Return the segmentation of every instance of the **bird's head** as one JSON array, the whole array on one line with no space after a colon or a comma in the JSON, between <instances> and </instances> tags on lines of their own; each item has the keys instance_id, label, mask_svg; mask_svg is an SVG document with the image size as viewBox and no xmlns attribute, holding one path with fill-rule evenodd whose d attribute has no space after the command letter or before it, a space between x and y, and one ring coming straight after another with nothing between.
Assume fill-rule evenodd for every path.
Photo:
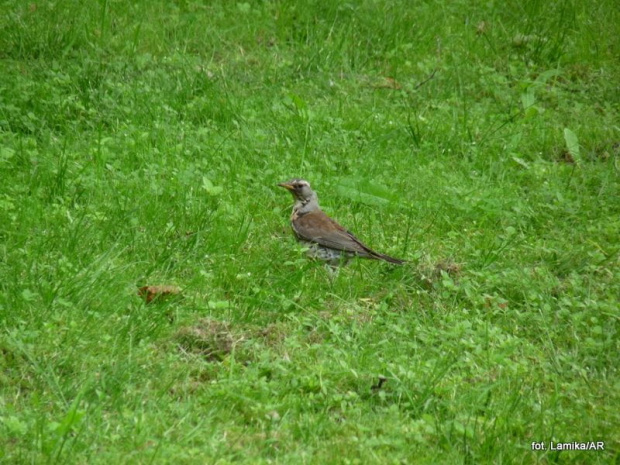
<instances>
[{"instance_id":1,"label":"bird's head","mask_svg":"<svg viewBox=\"0 0 620 465\"><path fill-rule=\"evenodd\" d=\"M296 201L305 204L312 200L316 200L316 193L312 190L310 185L308 181L301 179L295 178L291 180L277 184L282 187L288 190L292 194Z\"/></svg>"}]
</instances>

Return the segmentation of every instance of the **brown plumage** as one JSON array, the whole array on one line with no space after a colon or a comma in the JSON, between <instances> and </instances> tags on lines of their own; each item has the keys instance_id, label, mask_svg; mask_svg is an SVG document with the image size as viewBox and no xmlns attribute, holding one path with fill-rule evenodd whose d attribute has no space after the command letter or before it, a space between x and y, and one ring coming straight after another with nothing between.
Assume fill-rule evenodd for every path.
<instances>
[{"instance_id":1,"label":"brown plumage","mask_svg":"<svg viewBox=\"0 0 620 465\"><path fill-rule=\"evenodd\" d=\"M404 261L372 250L334 220L327 216L319 207L317 195L311 188L309 183L302 179L293 179L278 185L289 190L295 199L295 203L291 217L292 228L299 241L309 244L310 248L309 252L312 256L326 261L332 265L340 264L342 257L346 259L352 256L357 256L365 258L383 260L395 264L403 264Z\"/></svg>"}]
</instances>

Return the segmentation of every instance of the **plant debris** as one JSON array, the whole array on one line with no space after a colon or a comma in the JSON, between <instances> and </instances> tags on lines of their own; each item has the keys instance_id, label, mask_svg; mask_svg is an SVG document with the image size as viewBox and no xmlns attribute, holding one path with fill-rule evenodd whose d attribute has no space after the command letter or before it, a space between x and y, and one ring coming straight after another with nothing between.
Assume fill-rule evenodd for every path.
<instances>
[{"instance_id":1,"label":"plant debris","mask_svg":"<svg viewBox=\"0 0 620 465\"><path fill-rule=\"evenodd\" d=\"M371 391L375 392L381 389L387 380L387 378L383 376L379 376L377 384L371 386Z\"/></svg>"},{"instance_id":2,"label":"plant debris","mask_svg":"<svg viewBox=\"0 0 620 465\"><path fill-rule=\"evenodd\" d=\"M196 324L182 328L175 334L174 338L180 350L183 352L202 356L210 361L222 361L226 356L232 352L237 344L245 339L245 335L241 334L234 334L229 323L206 318L199 320Z\"/></svg>"}]
</instances>

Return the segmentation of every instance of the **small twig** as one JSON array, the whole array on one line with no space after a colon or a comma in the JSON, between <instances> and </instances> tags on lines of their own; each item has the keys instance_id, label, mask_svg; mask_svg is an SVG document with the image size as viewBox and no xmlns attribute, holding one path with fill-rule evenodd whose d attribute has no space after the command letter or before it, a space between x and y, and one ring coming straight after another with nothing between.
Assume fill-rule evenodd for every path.
<instances>
[{"instance_id":1,"label":"small twig","mask_svg":"<svg viewBox=\"0 0 620 465\"><path fill-rule=\"evenodd\" d=\"M413 89L414 91L419 89L422 86L434 78L434 77L437 72L438 68L435 68L429 76L424 80L418 83Z\"/></svg>"}]
</instances>

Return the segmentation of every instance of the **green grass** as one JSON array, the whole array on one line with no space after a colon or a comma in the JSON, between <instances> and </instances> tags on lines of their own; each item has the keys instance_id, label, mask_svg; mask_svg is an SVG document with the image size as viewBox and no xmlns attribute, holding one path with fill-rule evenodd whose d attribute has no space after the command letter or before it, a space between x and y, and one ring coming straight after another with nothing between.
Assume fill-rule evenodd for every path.
<instances>
[{"instance_id":1,"label":"green grass","mask_svg":"<svg viewBox=\"0 0 620 465\"><path fill-rule=\"evenodd\" d=\"M0 460L4 463L616 463L620 458L620 60L620 14L614 0L494 2L315 1L307 2L88 1L22 2L7 0L0 18ZM288 228L291 196L275 184L295 176L307 178L317 190L324 209L375 249L410 261L400 268L358 259L333 279L320 264L307 261ZM138 286L176 285L181 294L146 305L137 295ZM551 451L550 441L605 441L605 451ZM531 451L532 441L545 441L547 451Z\"/></svg>"}]
</instances>

